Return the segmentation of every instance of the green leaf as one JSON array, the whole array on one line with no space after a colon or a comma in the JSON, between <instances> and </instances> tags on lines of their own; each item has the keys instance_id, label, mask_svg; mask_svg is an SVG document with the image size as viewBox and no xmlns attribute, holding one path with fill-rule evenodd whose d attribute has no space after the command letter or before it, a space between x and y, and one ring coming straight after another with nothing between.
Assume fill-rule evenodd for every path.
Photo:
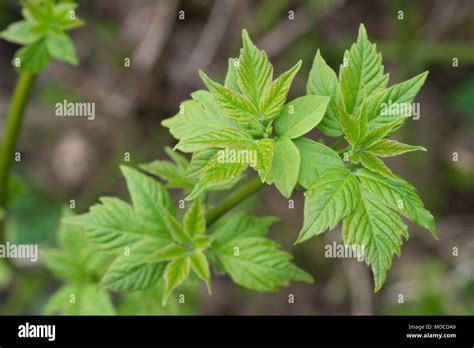
<instances>
[{"instance_id":1,"label":"green leaf","mask_svg":"<svg viewBox=\"0 0 474 348\"><path fill-rule=\"evenodd\" d=\"M247 237L261 237L265 236L270 226L276 222L278 218L272 216L266 217L258 217L250 215L244 212L240 212L230 216L225 219L220 219L213 227L212 231L214 238L213 247L218 248L226 244L235 239Z\"/></svg>"},{"instance_id":2,"label":"green leaf","mask_svg":"<svg viewBox=\"0 0 474 348\"><path fill-rule=\"evenodd\" d=\"M184 151L188 148L192 148L194 150L200 150L208 148L220 148L239 149L243 149L253 145L255 141L246 131L228 128L226 129L222 129L192 137L180 141L175 147L183 151Z\"/></svg>"},{"instance_id":3,"label":"green leaf","mask_svg":"<svg viewBox=\"0 0 474 348\"><path fill-rule=\"evenodd\" d=\"M362 138L360 142L367 146L394 133L403 123L405 119L401 118L403 119L398 119L370 129Z\"/></svg>"},{"instance_id":4,"label":"green leaf","mask_svg":"<svg viewBox=\"0 0 474 348\"><path fill-rule=\"evenodd\" d=\"M265 52L258 49L251 40L245 28L242 33L243 48L241 50L238 69L238 82L240 89L255 106L258 106L263 92L270 83L272 79L273 72L273 68L269 61Z\"/></svg>"},{"instance_id":5,"label":"green leaf","mask_svg":"<svg viewBox=\"0 0 474 348\"><path fill-rule=\"evenodd\" d=\"M191 238L190 234L186 231L171 213L164 209L163 213L163 217L168 230L174 241L181 243L186 243L190 242Z\"/></svg>"},{"instance_id":6,"label":"green leaf","mask_svg":"<svg viewBox=\"0 0 474 348\"><path fill-rule=\"evenodd\" d=\"M259 109L260 115L259 117L265 120L272 120L277 117L284 106L290 87L295 76L301 67L302 61L300 60L296 65L286 72L282 74L267 87L259 103Z\"/></svg>"},{"instance_id":7,"label":"green leaf","mask_svg":"<svg viewBox=\"0 0 474 348\"><path fill-rule=\"evenodd\" d=\"M240 93L241 92L238 84L238 80L236 64L239 60L234 58L229 58L228 63L228 70L225 79L224 86L238 93Z\"/></svg>"},{"instance_id":8,"label":"green leaf","mask_svg":"<svg viewBox=\"0 0 474 348\"><path fill-rule=\"evenodd\" d=\"M252 165L258 172L262 182L265 182L269 173L271 169L273 157L275 146L275 140L268 138L264 138L266 139L261 139L256 141L256 154L257 152L256 161L256 165Z\"/></svg>"},{"instance_id":9,"label":"green leaf","mask_svg":"<svg viewBox=\"0 0 474 348\"><path fill-rule=\"evenodd\" d=\"M184 217L183 221L185 228L190 236L192 237L204 234L206 227L206 222L204 212L204 207L199 199L193 202L187 211Z\"/></svg>"},{"instance_id":10,"label":"green leaf","mask_svg":"<svg viewBox=\"0 0 474 348\"><path fill-rule=\"evenodd\" d=\"M139 241L146 236L166 239L170 239L169 234L164 224L159 226L145 222L134 210L132 206L116 198L106 197L102 197L100 200L102 204L97 204L91 207L88 213L65 219L66 223L78 225L84 228L88 237L100 246L102 250L117 253L122 252L124 247L127 247Z\"/></svg>"},{"instance_id":11,"label":"green leaf","mask_svg":"<svg viewBox=\"0 0 474 348\"><path fill-rule=\"evenodd\" d=\"M193 237L192 243L195 249L200 251L204 251L208 249L211 245L214 239L214 237L213 236L205 235L198 235Z\"/></svg>"},{"instance_id":12,"label":"green leaf","mask_svg":"<svg viewBox=\"0 0 474 348\"><path fill-rule=\"evenodd\" d=\"M399 178L385 165L383 161L374 155L369 152L357 152L357 157L360 161L363 166L368 169L374 172L381 174L381 175L395 179Z\"/></svg>"},{"instance_id":13,"label":"green leaf","mask_svg":"<svg viewBox=\"0 0 474 348\"><path fill-rule=\"evenodd\" d=\"M403 223L398 215L390 209L385 208L381 202L367 191L361 188L361 198L356 208L353 213L344 219L343 224L343 237L345 245L352 245L358 247L356 250L361 250L365 259L367 264L371 266L374 275L375 291L378 291L382 286L386 278L386 275L391 266L393 253L400 255L400 247L402 243L402 236L408 237L407 227Z\"/></svg>"},{"instance_id":14,"label":"green leaf","mask_svg":"<svg viewBox=\"0 0 474 348\"><path fill-rule=\"evenodd\" d=\"M148 263L153 263L167 261L176 259L184 257L187 255L187 250L182 246L178 244L170 244L156 251L152 251L149 256L144 261Z\"/></svg>"},{"instance_id":15,"label":"green leaf","mask_svg":"<svg viewBox=\"0 0 474 348\"><path fill-rule=\"evenodd\" d=\"M334 167L326 171L314 181L305 194L304 223L298 239L296 243L300 243L329 229L333 229L341 220L353 211L358 203L359 197L359 186L356 178L350 171L345 168Z\"/></svg>"},{"instance_id":16,"label":"green leaf","mask_svg":"<svg viewBox=\"0 0 474 348\"><path fill-rule=\"evenodd\" d=\"M30 2L23 4L22 14L25 19L12 24L4 31L0 35L6 40L25 46L16 52L13 65L21 71L26 71L32 73L38 73L42 70L47 67L51 57L76 65L78 64L74 45L64 30L72 29L82 24L81 20L77 18L70 18L70 12L78 5L74 4L56 4L49 0L36 3Z\"/></svg>"},{"instance_id":17,"label":"green leaf","mask_svg":"<svg viewBox=\"0 0 474 348\"><path fill-rule=\"evenodd\" d=\"M145 239L133 245L127 250L121 253L112 263L100 282L99 287L108 290L118 292L130 292L144 289L149 287L156 283L163 274L164 264L152 263L154 264L145 264L143 260L155 250L166 245L163 241L150 238Z\"/></svg>"},{"instance_id":18,"label":"green leaf","mask_svg":"<svg viewBox=\"0 0 474 348\"><path fill-rule=\"evenodd\" d=\"M50 299L43 310L44 315L50 315L59 313L66 315L114 315L115 311L110 297L107 292L98 291L95 284L91 283L70 283L57 290Z\"/></svg>"},{"instance_id":19,"label":"green leaf","mask_svg":"<svg viewBox=\"0 0 474 348\"><path fill-rule=\"evenodd\" d=\"M26 71L32 73L37 73L46 68L50 61L50 56L46 46L45 40L41 39L30 45L24 47L17 51L15 55L15 60L19 58L19 71ZM14 60L14 66L16 66L16 62Z\"/></svg>"},{"instance_id":20,"label":"green leaf","mask_svg":"<svg viewBox=\"0 0 474 348\"><path fill-rule=\"evenodd\" d=\"M190 256L191 267L196 275L205 282L208 289L208 293L211 294L211 290L210 279L211 276L209 264L204 254L200 251L194 251Z\"/></svg>"},{"instance_id":21,"label":"green leaf","mask_svg":"<svg viewBox=\"0 0 474 348\"><path fill-rule=\"evenodd\" d=\"M206 91L197 91L192 94L193 100L187 100L181 104L179 113L173 117L162 121L162 126L170 128L170 132L177 140L183 140L203 134L226 128L233 128L238 129L237 124L223 114L212 94ZM194 148L190 145L182 151L186 152L193 152Z\"/></svg>"},{"instance_id":22,"label":"green leaf","mask_svg":"<svg viewBox=\"0 0 474 348\"><path fill-rule=\"evenodd\" d=\"M308 274L295 266L290 262L291 255L278 249L279 244L264 238L254 237L247 237L233 240L219 248L219 258L226 272L228 273L235 283L247 288L259 291L273 291L280 286L288 286L289 282L293 280L298 281L313 282L312 277Z\"/></svg>"},{"instance_id":23,"label":"green leaf","mask_svg":"<svg viewBox=\"0 0 474 348\"><path fill-rule=\"evenodd\" d=\"M199 71L201 78L206 86L215 98L219 106L226 116L238 124L244 127L257 129L261 128L257 118L258 112L255 106L246 98L240 94L232 90L213 81L203 72Z\"/></svg>"},{"instance_id":24,"label":"green leaf","mask_svg":"<svg viewBox=\"0 0 474 348\"><path fill-rule=\"evenodd\" d=\"M288 103L280 113L275 122L275 130L278 135L283 135L291 139L299 137L307 133L317 126L322 119L326 111L330 99L328 97L318 96L302 96Z\"/></svg>"},{"instance_id":25,"label":"green leaf","mask_svg":"<svg viewBox=\"0 0 474 348\"><path fill-rule=\"evenodd\" d=\"M327 64L321 55L319 49L318 49L310 72L307 87L307 95L325 96L330 97L330 100L327 108L326 113L318 127L322 132L330 136L338 136L342 134L342 131L339 125L338 118L338 105L342 106L343 102L339 84L336 74Z\"/></svg>"},{"instance_id":26,"label":"green leaf","mask_svg":"<svg viewBox=\"0 0 474 348\"><path fill-rule=\"evenodd\" d=\"M217 153L208 163L202 171L198 182L191 193L184 199L188 200L192 200L196 198L207 189L213 186L222 185L228 183L234 179L248 167L248 163L231 162L227 163L220 160L220 157Z\"/></svg>"},{"instance_id":27,"label":"green leaf","mask_svg":"<svg viewBox=\"0 0 474 348\"><path fill-rule=\"evenodd\" d=\"M165 305L169 297L174 290L188 277L191 263L189 258L180 258L170 262L166 267L164 272L165 288L165 293L163 299L163 305Z\"/></svg>"},{"instance_id":28,"label":"green leaf","mask_svg":"<svg viewBox=\"0 0 474 348\"><path fill-rule=\"evenodd\" d=\"M322 173L334 167L343 167L344 165L338 154L332 149L322 144L306 138L293 139L293 141L299 151L301 160L298 179L298 183L303 187L307 189Z\"/></svg>"},{"instance_id":29,"label":"green leaf","mask_svg":"<svg viewBox=\"0 0 474 348\"><path fill-rule=\"evenodd\" d=\"M426 80L428 72L426 71L404 82L394 85L389 88L370 95L367 99L367 111L369 119L372 125L379 125L391 122L402 117L406 118L411 116L411 104ZM401 111L405 109L404 106L409 106L409 113L404 115Z\"/></svg>"},{"instance_id":30,"label":"green leaf","mask_svg":"<svg viewBox=\"0 0 474 348\"><path fill-rule=\"evenodd\" d=\"M51 56L61 61L63 61L75 66L77 66L79 62L76 54L76 50L73 42L66 33L61 32L60 34L50 34L45 37L47 49Z\"/></svg>"},{"instance_id":31,"label":"green leaf","mask_svg":"<svg viewBox=\"0 0 474 348\"><path fill-rule=\"evenodd\" d=\"M377 54L376 45L371 43L368 39L365 27L361 24L359 28L359 33L357 43L352 45L351 49L344 54L344 60L346 64L342 64L340 70L340 81L341 91L344 101L346 110L348 114L353 114L362 103L365 98L375 92L384 88L388 82L388 75L384 75L384 68L382 64L382 58L380 53Z\"/></svg>"},{"instance_id":32,"label":"green leaf","mask_svg":"<svg viewBox=\"0 0 474 348\"><path fill-rule=\"evenodd\" d=\"M290 197L298 179L300 164L300 154L297 147L295 145L290 139L284 136L276 138L272 164L267 182L270 183L275 183L275 185L282 195L286 198Z\"/></svg>"},{"instance_id":33,"label":"green leaf","mask_svg":"<svg viewBox=\"0 0 474 348\"><path fill-rule=\"evenodd\" d=\"M187 169L185 174L189 177L198 177L202 170L207 164L212 157L215 156L219 149L205 149L194 152L192 156L191 161Z\"/></svg>"},{"instance_id":34,"label":"green leaf","mask_svg":"<svg viewBox=\"0 0 474 348\"><path fill-rule=\"evenodd\" d=\"M402 214L412 221L428 229L437 240L435 229L434 219L431 213L425 209L423 203L417 194L415 188L410 184L398 178L397 180L391 179L365 169L359 169L356 173L365 190L370 192L386 205Z\"/></svg>"},{"instance_id":35,"label":"green leaf","mask_svg":"<svg viewBox=\"0 0 474 348\"><path fill-rule=\"evenodd\" d=\"M189 164L189 162L187 158L181 154L175 151L171 148L169 146L165 146L165 151L170 158L174 161L179 169L184 172L187 168Z\"/></svg>"},{"instance_id":36,"label":"green leaf","mask_svg":"<svg viewBox=\"0 0 474 348\"><path fill-rule=\"evenodd\" d=\"M23 20L10 24L5 31L0 32L0 37L10 42L15 43L21 45L29 45L34 43L42 37L32 32L33 24L30 22Z\"/></svg>"},{"instance_id":37,"label":"green leaf","mask_svg":"<svg viewBox=\"0 0 474 348\"><path fill-rule=\"evenodd\" d=\"M182 188L191 189L194 185L194 180L186 176L183 170L179 168L174 164L170 162L166 161L157 160L152 162L144 164L139 165L140 169L146 172L159 177L167 181L166 187L171 188Z\"/></svg>"},{"instance_id":38,"label":"green leaf","mask_svg":"<svg viewBox=\"0 0 474 348\"><path fill-rule=\"evenodd\" d=\"M340 125L344 133L345 138L351 145L356 146L359 142L363 134L361 128L361 124L360 120L349 114L342 109L339 109L339 119Z\"/></svg>"},{"instance_id":39,"label":"green leaf","mask_svg":"<svg viewBox=\"0 0 474 348\"><path fill-rule=\"evenodd\" d=\"M419 146L414 146L401 143L394 140L383 139L377 141L366 147L365 146L365 151L369 151L371 154L376 155L382 157L387 157L394 156L410 152L419 150L423 151L427 151L426 148Z\"/></svg>"},{"instance_id":40,"label":"green leaf","mask_svg":"<svg viewBox=\"0 0 474 348\"><path fill-rule=\"evenodd\" d=\"M83 280L83 273L81 265L75 260L63 252L59 250L47 250L42 250L41 255L42 261L47 268L51 271L58 277L62 279L69 280Z\"/></svg>"},{"instance_id":41,"label":"green leaf","mask_svg":"<svg viewBox=\"0 0 474 348\"><path fill-rule=\"evenodd\" d=\"M127 185L133 202L132 206L116 198L103 197L100 204L91 207L89 213L66 219L67 222L79 225L85 228L87 235L104 250L116 253L122 252L124 247L128 247L146 237L161 239L170 241L172 236L176 238L177 230L173 216L174 209L168 193L160 183L148 176L134 169L122 165L121 169L127 181Z\"/></svg>"},{"instance_id":42,"label":"green leaf","mask_svg":"<svg viewBox=\"0 0 474 348\"><path fill-rule=\"evenodd\" d=\"M173 203L167 191L161 183L149 176L133 168L125 166L121 166L120 168L126 180L128 189L133 203L134 208L140 216L158 226L163 226L165 222L162 216L164 209L174 214L174 208Z\"/></svg>"}]
</instances>

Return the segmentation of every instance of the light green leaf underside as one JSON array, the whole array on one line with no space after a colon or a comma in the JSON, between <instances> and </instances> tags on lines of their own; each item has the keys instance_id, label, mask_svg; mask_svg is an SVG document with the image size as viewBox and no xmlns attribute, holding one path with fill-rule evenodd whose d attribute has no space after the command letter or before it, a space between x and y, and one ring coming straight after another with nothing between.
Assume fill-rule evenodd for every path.
<instances>
[{"instance_id":1,"label":"light green leaf underside","mask_svg":"<svg viewBox=\"0 0 474 348\"><path fill-rule=\"evenodd\" d=\"M343 240L346 245L357 246L356 250L362 251L366 263L371 266L374 275L375 291L378 291L382 286L386 278L387 273L391 266L393 253L400 256L402 240L402 236L408 237L407 227L393 210L387 208L374 196L362 188L360 200L353 213L344 219L343 224Z\"/></svg>"},{"instance_id":2,"label":"light green leaf underside","mask_svg":"<svg viewBox=\"0 0 474 348\"><path fill-rule=\"evenodd\" d=\"M259 291L273 291L280 286L287 286L291 280L310 282L314 281L311 276L290 263L291 255L277 249L279 244L264 238L252 237L235 239L219 248L220 255L219 256L224 268L236 284Z\"/></svg>"},{"instance_id":3,"label":"light green leaf underside","mask_svg":"<svg viewBox=\"0 0 474 348\"><path fill-rule=\"evenodd\" d=\"M339 223L341 219L350 214L355 208L358 203L359 197L359 186L356 178L350 171L345 168L335 167L326 171L314 181L305 194L304 222L303 227L296 243L300 243L312 237L320 234L328 229L332 229Z\"/></svg>"},{"instance_id":4,"label":"light green leaf underside","mask_svg":"<svg viewBox=\"0 0 474 348\"><path fill-rule=\"evenodd\" d=\"M417 194L415 188L410 184L400 179L395 180L383 176L365 169L360 169L355 173L361 182L364 189L370 192L386 205L402 214L414 222L428 229L436 239L434 219L431 213L425 209L423 203Z\"/></svg>"}]
</instances>

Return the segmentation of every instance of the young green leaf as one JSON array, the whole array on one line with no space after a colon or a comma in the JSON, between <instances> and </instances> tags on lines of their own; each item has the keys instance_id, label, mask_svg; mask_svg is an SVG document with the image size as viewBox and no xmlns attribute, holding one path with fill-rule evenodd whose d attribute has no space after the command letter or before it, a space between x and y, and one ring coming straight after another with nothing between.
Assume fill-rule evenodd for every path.
<instances>
[{"instance_id":1,"label":"young green leaf","mask_svg":"<svg viewBox=\"0 0 474 348\"><path fill-rule=\"evenodd\" d=\"M19 66L22 71L27 71L33 73L37 73L44 69L48 66L50 60L50 56L44 39L41 39L30 45L24 47L18 50L15 55L14 60L11 64L16 64L16 61L18 61Z\"/></svg>"},{"instance_id":2,"label":"young green leaf","mask_svg":"<svg viewBox=\"0 0 474 348\"><path fill-rule=\"evenodd\" d=\"M307 95L326 96L330 97L330 99L325 116L318 125L318 128L324 133L330 136L338 136L343 134L338 121L338 105L342 108L343 102L338 80L335 72L327 64L321 55L319 49L318 50L315 57L313 63L310 73L307 86Z\"/></svg>"},{"instance_id":3,"label":"young green leaf","mask_svg":"<svg viewBox=\"0 0 474 348\"><path fill-rule=\"evenodd\" d=\"M407 227L395 212L390 209L385 208L381 202L367 191L361 188L361 197L359 203L353 213L344 219L343 224L343 238L346 245L357 246L362 252L367 264L371 266L374 275L375 291L378 291L382 286L386 278L386 275L391 266L393 253L400 255L400 247L402 243L402 236L408 237Z\"/></svg>"},{"instance_id":4,"label":"young green leaf","mask_svg":"<svg viewBox=\"0 0 474 348\"><path fill-rule=\"evenodd\" d=\"M263 92L270 83L272 79L273 72L273 68L269 61L265 52L260 50L254 45L245 29L242 32L243 49L242 47L239 61L239 65L237 70L238 74L238 82L240 89L251 102L257 107L261 98Z\"/></svg>"},{"instance_id":5,"label":"young green leaf","mask_svg":"<svg viewBox=\"0 0 474 348\"><path fill-rule=\"evenodd\" d=\"M217 249L219 253L219 258L226 272L228 273L235 283L247 288L259 291L274 291L279 286L287 286L291 280L310 282L314 282L311 276L290 263L291 255L277 249L278 243L269 240L264 238L254 237L248 237L235 239Z\"/></svg>"},{"instance_id":6,"label":"young green leaf","mask_svg":"<svg viewBox=\"0 0 474 348\"><path fill-rule=\"evenodd\" d=\"M166 287L164 296L163 297L163 305L165 305L169 297L174 290L176 288L188 277L191 263L189 258L185 257L171 261L166 267L164 273L165 287Z\"/></svg>"},{"instance_id":7,"label":"young green leaf","mask_svg":"<svg viewBox=\"0 0 474 348\"><path fill-rule=\"evenodd\" d=\"M211 290L210 279L211 276L209 264L204 254L200 251L196 250L190 256L191 267L195 274L205 282L208 289L208 293L211 294Z\"/></svg>"},{"instance_id":8,"label":"young green leaf","mask_svg":"<svg viewBox=\"0 0 474 348\"><path fill-rule=\"evenodd\" d=\"M278 218L272 216L264 217L258 217L246 214L245 212L240 212L232 215L225 219L218 220L218 222L212 227L212 235L214 236L213 247L219 248L235 239L247 237L264 237L271 225L278 221Z\"/></svg>"},{"instance_id":9,"label":"young green leaf","mask_svg":"<svg viewBox=\"0 0 474 348\"><path fill-rule=\"evenodd\" d=\"M372 171L380 174L387 177L395 179L399 178L387 167L383 161L376 156L369 152L363 151L357 153L357 158L364 167Z\"/></svg>"},{"instance_id":10,"label":"young green leaf","mask_svg":"<svg viewBox=\"0 0 474 348\"><path fill-rule=\"evenodd\" d=\"M200 150L208 148L218 148L241 149L254 145L254 140L248 133L243 130L239 130L230 128L222 129L181 140L175 147L183 151L187 148L191 147L195 150Z\"/></svg>"},{"instance_id":11,"label":"young green leaf","mask_svg":"<svg viewBox=\"0 0 474 348\"><path fill-rule=\"evenodd\" d=\"M430 212L424 208L423 204L416 192L415 187L399 178L397 180L391 179L365 169L359 169L356 173L365 190L369 191L387 206L397 211L411 220L429 230L437 240L435 229L434 219Z\"/></svg>"},{"instance_id":12,"label":"young green leaf","mask_svg":"<svg viewBox=\"0 0 474 348\"><path fill-rule=\"evenodd\" d=\"M107 292L98 291L95 283L85 282L83 283L68 283L55 292L44 307L43 312L46 315L58 314L71 315L114 315L115 313L111 298ZM72 294L74 297L74 302L70 301Z\"/></svg>"},{"instance_id":13,"label":"young green leaf","mask_svg":"<svg viewBox=\"0 0 474 348\"><path fill-rule=\"evenodd\" d=\"M0 33L0 37L10 42L21 45L30 45L42 37L32 31L34 24L30 21L23 20L10 24L6 30Z\"/></svg>"},{"instance_id":14,"label":"young green leaf","mask_svg":"<svg viewBox=\"0 0 474 348\"><path fill-rule=\"evenodd\" d=\"M408 80L368 96L367 101L367 111L369 119L372 125L381 125L393 121L402 117L405 118L412 116L412 103L427 78L428 72L424 72Z\"/></svg>"},{"instance_id":15,"label":"young green leaf","mask_svg":"<svg viewBox=\"0 0 474 348\"><path fill-rule=\"evenodd\" d=\"M51 56L61 61L63 61L75 66L77 66L79 62L76 54L76 50L73 42L68 35L63 32L59 32L61 33L50 34L46 36L46 46Z\"/></svg>"},{"instance_id":16,"label":"young green leaf","mask_svg":"<svg viewBox=\"0 0 474 348\"><path fill-rule=\"evenodd\" d=\"M173 117L162 121L162 125L170 129L170 133L178 140L183 140L203 134L215 131L220 129L231 128L238 129L237 124L223 114L212 94L206 91L197 91L191 94L193 100L187 100L181 104L179 113ZM182 150L184 152L194 152L194 147L190 145Z\"/></svg>"},{"instance_id":17,"label":"young green leaf","mask_svg":"<svg viewBox=\"0 0 474 348\"><path fill-rule=\"evenodd\" d=\"M248 167L248 163L238 162L231 162L221 161L219 154L216 154L207 164L205 168L202 171L198 182L191 193L184 199L188 200L192 200L196 198L207 189L213 186L222 185L230 182L243 172Z\"/></svg>"},{"instance_id":18,"label":"young green leaf","mask_svg":"<svg viewBox=\"0 0 474 348\"><path fill-rule=\"evenodd\" d=\"M269 183L274 183L277 188L284 197L288 198L290 197L298 179L300 164L300 154L294 143L287 137L282 136L277 138L276 138L272 164L267 181Z\"/></svg>"},{"instance_id":19,"label":"young green leaf","mask_svg":"<svg viewBox=\"0 0 474 348\"><path fill-rule=\"evenodd\" d=\"M185 228L189 235L193 237L204 234L206 228L206 224L204 212L204 207L199 199L193 202L190 207L187 211L184 217L183 222Z\"/></svg>"},{"instance_id":20,"label":"young green leaf","mask_svg":"<svg viewBox=\"0 0 474 348\"><path fill-rule=\"evenodd\" d=\"M152 251L149 256L144 259L146 263L153 263L173 260L187 256L187 251L182 245L178 244L169 244L164 247L158 250Z\"/></svg>"},{"instance_id":21,"label":"young green leaf","mask_svg":"<svg viewBox=\"0 0 474 348\"><path fill-rule=\"evenodd\" d=\"M151 238L146 238L128 248L119 255L111 264L103 276L99 285L100 288L112 291L119 292L127 291L128 292L140 290L150 287L158 281L163 274L164 264L160 263L146 264L142 261L157 249L166 245L163 241Z\"/></svg>"},{"instance_id":22,"label":"young green leaf","mask_svg":"<svg viewBox=\"0 0 474 348\"><path fill-rule=\"evenodd\" d=\"M224 86L238 93L241 93L238 82L238 78L236 64L239 62L238 59L233 58L229 58L228 63L228 68L227 73L225 79Z\"/></svg>"},{"instance_id":23,"label":"young green leaf","mask_svg":"<svg viewBox=\"0 0 474 348\"><path fill-rule=\"evenodd\" d=\"M275 130L278 135L283 135L291 139L299 137L307 133L317 126L322 119L326 111L329 101L329 97L317 96L303 96L292 101L286 104L284 108L280 113L275 121Z\"/></svg>"},{"instance_id":24,"label":"young green leaf","mask_svg":"<svg viewBox=\"0 0 474 348\"><path fill-rule=\"evenodd\" d=\"M204 72L199 71L202 80L206 86L213 95L224 114L232 120L243 127L258 129L261 128L257 118L258 112L255 106L247 98L236 92L211 80Z\"/></svg>"},{"instance_id":25,"label":"young green leaf","mask_svg":"<svg viewBox=\"0 0 474 348\"><path fill-rule=\"evenodd\" d=\"M365 151L369 152L374 155L382 157L387 157L394 156L414 151L427 151L426 148L419 146L414 146L401 143L394 140L382 139L377 141L366 147L365 146Z\"/></svg>"},{"instance_id":26,"label":"young green leaf","mask_svg":"<svg viewBox=\"0 0 474 348\"><path fill-rule=\"evenodd\" d=\"M193 153L190 163L186 170L185 174L189 177L198 177L202 170L207 164L211 158L217 154L218 149L214 149L206 149L197 151Z\"/></svg>"},{"instance_id":27,"label":"young green leaf","mask_svg":"<svg viewBox=\"0 0 474 348\"><path fill-rule=\"evenodd\" d=\"M302 138L294 139L293 141L299 151L301 160L298 179L298 183L303 187L307 189L325 171L334 167L343 167L344 165L337 152L322 144L306 138Z\"/></svg>"},{"instance_id":28,"label":"young green leaf","mask_svg":"<svg viewBox=\"0 0 474 348\"><path fill-rule=\"evenodd\" d=\"M388 80L388 75L384 74L384 68L382 64L382 58L380 53L377 54L376 45L371 43L368 39L365 27L361 24L359 28L359 33L357 43L352 45L351 49L344 54L344 62L341 66L340 71L340 82L341 90L346 110L348 114L353 114L362 103L365 98L373 93L386 87Z\"/></svg>"},{"instance_id":29,"label":"young green leaf","mask_svg":"<svg viewBox=\"0 0 474 348\"><path fill-rule=\"evenodd\" d=\"M16 52L13 65L21 71L26 71L35 74L46 68L50 61L51 57L74 65L78 64L75 46L65 31L72 29L83 24L81 20L77 18L74 11L77 5L73 3L69 4L56 4L51 0L45 0L37 2L29 2L25 4L22 13L25 20L20 21L12 24L4 31L0 33L0 36L6 40L25 46Z\"/></svg>"},{"instance_id":30,"label":"young green leaf","mask_svg":"<svg viewBox=\"0 0 474 348\"><path fill-rule=\"evenodd\" d=\"M262 182L265 182L269 173L271 169L274 152L275 146L275 140L268 138L257 140L256 145L256 150L257 156L256 165L251 164L258 172Z\"/></svg>"},{"instance_id":31,"label":"young green leaf","mask_svg":"<svg viewBox=\"0 0 474 348\"><path fill-rule=\"evenodd\" d=\"M301 59L296 65L286 72L282 74L267 87L259 103L259 107L260 117L266 120L272 120L278 116L284 105L293 80L301 66L302 62Z\"/></svg>"},{"instance_id":32,"label":"young green leaf","mask_svg":"<svg viewBox=\"0 0 474 348\"><path fill-rule=\"evenodd\" d=\"M140 172L130 167L125 166L121 166L121 170L126 180L128 189L133 203L134 209L144 218L157 225L163 225L165 221L162 216L164 210L174 213L174 205L165 187L151 177Z\"/></svg>"},{"instance_id":33,"label":"young green leaf","mask_svg":"<svg viewBox=\"0 0 474 348\"><path fill-rule=\"evenodd\" d=\"M338 224L340 220L349 215L355 208L359 200L359 186L356 177L346 168L335 167L326 171L314 181L305 194L304 222L303 227L296 243L300 243L312 237L320 234L329 228L332 229Z\"/></svg>"},{"instance_id":34,"label":"young green leaf","mask_svg":"<svg viewBox=\"0 0 474 348\"><path fill-rule=\"evenodd\" d=\"M172 163L168 161L157 160L152 162L140 165L139 168L148 173L159 177L167 181L166 187L171 188L179 188L192 189L196 181L186 176L183 170Z\"/></svg>"}]
</instances>

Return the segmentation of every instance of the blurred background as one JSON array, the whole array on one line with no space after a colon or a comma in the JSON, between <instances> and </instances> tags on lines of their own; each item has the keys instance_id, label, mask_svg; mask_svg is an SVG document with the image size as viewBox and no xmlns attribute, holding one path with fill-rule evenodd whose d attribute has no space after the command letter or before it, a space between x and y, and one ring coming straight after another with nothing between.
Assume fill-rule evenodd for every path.
<instances>
[{"instance_id":1,"label":"blurred background","mask_svg":"<svg viewBox=\"0 0 474 348\"><path fill-rule=\"evenodd\" d=\"M354 259L333 259L324 257L324 245L341 241L341 227L300 245L292 246L303 223L303 192L294 192L295 208L289 210L287 201L272 187L265 188L260 195L245 202L244 207L263 215L276 215L282 219L271 228L271 236L295 256L295 263L315 277L315 284L294 283L274 293L257 293L240 288L225 277L213 278L213 296L208 296L203 286L196 286L189 290L192 301L168 313L230 314L474 314L474 0L371 1L327 0L302 1L282 0L251 1L247 0L79 0L78 14L87 24L72 33L81 62L77 68L55 63L41 74L27 112L25 123L17 149L21 154L21 162L15 164L15 172L23 181L22 195L14 202L8 226L9 238L19 243L38 243L42 246L54 245L62 206L72 199L76 200L76 211L84 212L103 195L115 195L128 199L118 166L129 152L132 164L166 158L162 147L176 143L159 122L177 113L181 101L188 99L191 91L203 88L196 72L199 67L219 82L224 80L228 57L239 56L241 28L246 28L257 45L267 52L278 74L286 70L301 58L303 66L294 83L290 97L305 94L306 79L317 47L330 65L337 71L344 52L356 39L359 24L364 22L371 40L383 54L385 69L390 73L392 85L429 69L429 77L419 96L421 119L409 121L396 138L405 142L426 147L429 152L408 154L387 162L391 168L416 186L427 208L435 215L440 242L433 240L429 232L409 223L410 239L404 243L401 259L395 258L384 289L374 295L370 268ZM38 269L33 276L10 271L0 262L0 314L39 314L48 298L60 284L48 271ZM10 62L17 47L1 40L0 45L0 111L2 124L16 78ZM96 103L96 117L93 122L83 118L57 118L54 105L64 100ZM0 30L21 17L17 0L1 0L0 5ZM121 313L138 314L140 309L132 303ZM295 303L288 303L289 294L294 294ZM164 313L157 304L152 313ZM182 198L179 192L173 192L175 201ZM312 137L321 138L321 133L313 132Z\"/></svg>"}]
</instances>

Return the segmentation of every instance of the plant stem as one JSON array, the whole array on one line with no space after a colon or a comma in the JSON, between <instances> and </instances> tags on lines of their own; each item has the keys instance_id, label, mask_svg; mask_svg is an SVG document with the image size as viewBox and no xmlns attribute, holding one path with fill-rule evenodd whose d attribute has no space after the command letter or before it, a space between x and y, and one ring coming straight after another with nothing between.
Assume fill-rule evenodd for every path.
<instances>
[{"instance_id":1,"label":"plant stem","mask_svg":"<svg viewBox=\"0 0 474 348\"><path fill-rule=\"evenodd\" d=\"M226 198L217 206L210 210L206 215L206 222L208 226L212 225L216 221L223 215L245 199L255 193L264 186L259 177L255 177L244 184L233 192Z\"/></svg>"},{"instance_id":2,"label":"plant stem","mask_svg":"<svg viewBox=\"0 0 474 348\"><path fill-rule=\"evenodd\" d=\"M349 149L350 151L351 146L348 146L344 148L337 151L338 154L340 155L344 155L344 153L346 153Z\"/></svg>"},{"instance_id":3,"label":"plant stem","mask_svg":"<svg viewBox=\"0 0 474 348\"><path fill-rule=\"evenodd\" d=\"M331 146L331 148L335 150L344 140L344 135L340 135L342 136L339 136L336 140Z\"/></svg>"},{"instance_id":4,"label":"plant stem","mask_svg":"<svg viewBox=\"0 0 474 348\"><path fill-rule=\"evenodd\" d=\"M5 125L2 143L0 149L0 208L6 209L9 176L15 148L21 127L24 113L30 93L36 79L37 74L25 73L21 73L15 87ZM0 222L0 243L3 243L5 238L4 233L3 222Z\"/></svg>"}]
</instances>

